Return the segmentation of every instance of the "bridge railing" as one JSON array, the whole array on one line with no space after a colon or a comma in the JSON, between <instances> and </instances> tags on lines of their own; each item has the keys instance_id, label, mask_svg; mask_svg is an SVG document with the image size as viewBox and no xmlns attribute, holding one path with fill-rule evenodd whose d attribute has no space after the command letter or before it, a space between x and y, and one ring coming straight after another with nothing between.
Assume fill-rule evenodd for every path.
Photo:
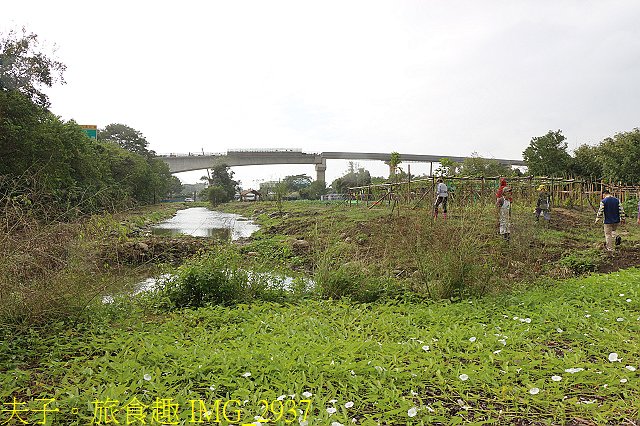
<instances>
[{"instance_id":1,"label":"bridge railing","mask_svg":"<svg viewBox=\"0 0 640 426\"><path fill-rule=\"evenodd\" d=\"M281 153L282 152L292 152L301 153L303 149L299 148L239 148L237 149L228 149L226 153L233 153L238 152L242 153L246 152L250 153L271 152Z\"/></svg>"},{"instance_id":2,"label":"bridge railing","mask_svg":"<svg viewBox=\"0 0 640 426\"><path fill-rule=\"evenodd\" d=\"M216 153L212 152L190 152L186 153L157 153L156 156L159 157L183 157L204 156L224 156L227 154L224 152L220 152Z\"/></svg>"}]
</instances>

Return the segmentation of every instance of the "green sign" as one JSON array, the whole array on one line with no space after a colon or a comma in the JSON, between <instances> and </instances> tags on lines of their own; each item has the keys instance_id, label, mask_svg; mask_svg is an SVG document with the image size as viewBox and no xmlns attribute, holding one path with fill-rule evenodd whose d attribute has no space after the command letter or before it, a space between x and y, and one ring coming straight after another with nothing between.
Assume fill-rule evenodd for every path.
<instances>
[{"instance_id":1,"label":"green sign","mask_svg":"<svg viewBox=\"0 0 640 426\"><path fill-rule=\"evenodd\" d=\"M80 125L80 126L87 135L88 137L93 139L97 139L97 125Z\"/></svg>"}]
</instances>

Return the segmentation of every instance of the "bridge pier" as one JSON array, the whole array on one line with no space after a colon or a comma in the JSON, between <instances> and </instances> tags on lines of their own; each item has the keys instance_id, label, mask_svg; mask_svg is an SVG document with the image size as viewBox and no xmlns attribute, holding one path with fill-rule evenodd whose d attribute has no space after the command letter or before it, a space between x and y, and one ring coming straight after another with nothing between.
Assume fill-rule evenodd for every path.
<instances>
[{"instance_id":1,"label":"bridge pier","mask_svg":"<svg viewBox=\"0 0 640 426\"><path fill-rule=\"evenodd\" d=\"M322 159L322 163L317 163L315 164L315 168L317 176L316 180L323 183L325 186L326 184L325 173L327 168L326 163L326 159Z\"/></svg>"}]
</instances>

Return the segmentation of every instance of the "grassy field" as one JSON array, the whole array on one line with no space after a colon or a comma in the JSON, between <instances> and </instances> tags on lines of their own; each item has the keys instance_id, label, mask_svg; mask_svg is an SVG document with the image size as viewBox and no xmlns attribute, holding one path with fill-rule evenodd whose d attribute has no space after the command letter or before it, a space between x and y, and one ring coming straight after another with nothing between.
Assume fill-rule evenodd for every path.
<instances>
[{"instance_id":1,"label":"grassy field","mask_svg":"<svg viewBox=\"0 0 640 426\"><path fill-rule=\"evenodd\" d=\"M59 409L54 424L90 424L96 413L96 405L116 400L114 415L123 425L127 419L124 406L135 398L148 407L146 420L151 423L155 399L169 399L179 407L175 420L184 425L193 420L191 402L201 400L210 411L217 401L239 400L228 406L228 418L234 420L235 410L240 410L241 422L250 423L259 415L274 420L282 412L280 402L307 408L300 400L311 400L307 424L383 424L387 425L422 424L638 424L640 403L638 334L640 330L640 270L632 270L571 280L515 294L467 300L458 303L401 301L369 304L311 300L284 305L257 302L250 305L183 310L163 316L149 316L124 304L105 307L104 316L89 325L74 327L66 324L16 337L4 336L0 352L2 371L1 398L8 403L13 396L37 410L37 398L54 398ZM263 413L261 400L268 401L271 413ZM293 419L292 413L283 414L280 425ZM25 416L34 420L42 417L37 413Z\"/></svg>"},{"instance_id":2,"label":"grassy field","mask_svg":"<svg viewBox=\"0 0 640 426\"><path fill-rule=\"evenodd\" d=\"M280 243L291 248L293 240L300 239L309 242L309 248L293 251L290 262L283 262L285 267L309 274L317 273L319 269L337 270L346 264L350 269L359 269L369 276L391 277L402 282L413 291L433 298L489 294L525 287L543 277L563 279L589 272L609 272L640 265L640 228L633 220L619 229L624 242L613 259L604 253L602 223L594 224L595 213L591 212L555 208L549 225L535 222L532 207L516 203L513 212L513 230L510 244L505 244L497 234L496 213L493 205L477 205L450 209L449 219L433 221L430 210L426 208L412 209L406 208L393 212L388 208L371 209L334 203L302 202L284 204L283 211L279 212L275 203L235 203L224 205L222 209L253 218L264 227L242 250L264 253L261 247ZM274 257L270 252L263 260L268 261Z\"/></svg>"},{"instance_id":3,"label":"grassy field","mask_svg":"<svg viewBox=\"0 0 640 426\"><path fill-rule=\"evenodd\" d=\"M0 424L24 424L10 414L13 406L24 421L66 425L107 424L232 424L403 425L438 424L561 425L640 424L640 388L636 369L640 367L640 352L637 338L640 327L640 269L624 269L639 264L640 227L630 223L622 229L624 241L617 256L611 259L602 252L601 225L592 225L594 215L556 208L550 228L534 224L530 209L520 206L514 212L514 232L508 245L496 235L492 206L455 210L446 222L433 222L425 209L395 211L317 203L285 203L282 210L270 203L233 203L220 208L254 217L263 227L255 237L224 247L213 248L178 267L166 265L160 269L176 274L181 291L226 291L218 306L203 298L203 308L174 309L165 292L134 298L123 296L110 305L90 304L82 317L68 316L17 332L10 324L0 327ZM256 278L245 271L278 272L315 279L316 289L285 296L249 285ZM130 230L147 220L96 219L98 236L114 234L120 245L152 242ZM90 270L98 280L103 268ZM610 273L579 276L596 270Z\"/></svg>"}]
</instances>

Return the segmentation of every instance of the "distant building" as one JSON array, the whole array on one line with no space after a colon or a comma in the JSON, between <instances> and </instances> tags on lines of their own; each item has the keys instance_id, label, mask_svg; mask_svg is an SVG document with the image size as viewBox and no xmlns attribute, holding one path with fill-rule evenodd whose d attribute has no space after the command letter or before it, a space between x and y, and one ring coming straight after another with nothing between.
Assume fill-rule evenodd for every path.
<instances>
[{"instance_id":1,"label":"distant building","mask_svg":"<svg viewBox=\"0 0 640 426\"><path fill-rule=\"evenodd\" d=\"M240 201L258 201L260 200L262 196L260 192L256 190L252 189L248 189L240 192Z\"/></svg>"},{"instance_id":2,"label":"distant building","mask_svg":"<svg viewBox=\"0 0 640 426\"><path fill-rule=\"evenodd\" d=\"M344 200L345 198L345 194L331 193L332 194L327 194L321 195L321 200L324 201L329 201Z\"/></svg>"}]
</instances>

